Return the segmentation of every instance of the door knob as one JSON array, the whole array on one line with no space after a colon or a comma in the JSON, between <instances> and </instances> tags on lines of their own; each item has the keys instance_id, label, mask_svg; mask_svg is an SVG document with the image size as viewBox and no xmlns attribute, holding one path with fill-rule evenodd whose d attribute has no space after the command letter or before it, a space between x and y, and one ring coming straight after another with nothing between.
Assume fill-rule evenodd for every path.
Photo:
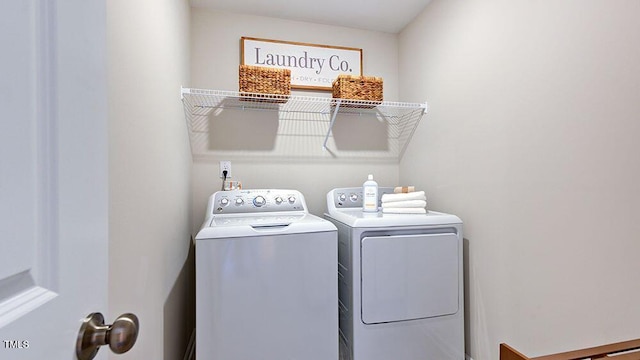
<instances>
[{"instance_id":1,"label":"door knob","mask_svg":"<svg viewBox=\"0 0 640 360\"><path fill-rule=\"evenodd\" d=\"M96 355L101 345L108 345L113 352L119 354L124 353L131 349L135 343L137 338L139 327L139 323L138 318L134 314L128 313L120 315L111 325L104 325L104 316L100 313L92 313L84 319L78 334L76 349L77 360L92 360Z\"/></svg>"}]
</instances>

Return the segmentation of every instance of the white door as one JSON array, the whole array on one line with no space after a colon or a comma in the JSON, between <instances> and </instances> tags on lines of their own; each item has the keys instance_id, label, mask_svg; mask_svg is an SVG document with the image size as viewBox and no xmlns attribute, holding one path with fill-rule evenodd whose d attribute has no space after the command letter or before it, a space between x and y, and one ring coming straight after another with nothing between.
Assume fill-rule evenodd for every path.
<instances>
[{"instance_id":1,"label":"white door","mask_svg":"<svg viewBox=\"0 0 640 360\"><path fill-rule=\"evenodd\" d=\"M105 54L105 5L103 0L1 0L0 5L0 195L0 359L75 359L76 338L83 319L89 312L106 312L108 218L107 169L107 112ZM97 359L106 359L107 348L98 352ZM114 320L107 316L108 323Z\"/></svg>"}]
</instances>

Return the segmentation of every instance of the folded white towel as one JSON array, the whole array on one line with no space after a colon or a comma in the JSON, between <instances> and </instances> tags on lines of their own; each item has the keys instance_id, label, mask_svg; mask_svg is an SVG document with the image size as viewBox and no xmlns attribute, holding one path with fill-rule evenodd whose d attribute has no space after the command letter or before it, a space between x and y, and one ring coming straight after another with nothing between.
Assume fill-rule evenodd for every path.
<instances>
[{"instance_id":1,"label":"folded white towel","mask_svg":"<svg viewBox=\"0 0 640 360\"><path fill-rule=\"evenodd\" d=\"M411 200L426 200L425 193L424 191L419 191L415 192L408 193L388 194L383 194L381 199L383 203L386 202L391 202Z\"/></svg>"},{"instance_id":2,"label":"folded white towel","mask_svg":"<svg viewBox=\"0 0 640 360\"><path fill-rule=\"evenodd\" d=\"M382 211L383 213L388 214L426 214L426 211L427 212L425 208L383 208Z\"/></svg>"},{"instance_id":3,"label":"folded white towel","mask_svg":"<svg viewBox=\"0 0 640 360\"><path fill-rule=\"evenodd\" d=\"M426 201L424 200L408 200L404 201L384 202L382 204L382 208L425 208L426 206Z\"/></svg>"}]
</instances>

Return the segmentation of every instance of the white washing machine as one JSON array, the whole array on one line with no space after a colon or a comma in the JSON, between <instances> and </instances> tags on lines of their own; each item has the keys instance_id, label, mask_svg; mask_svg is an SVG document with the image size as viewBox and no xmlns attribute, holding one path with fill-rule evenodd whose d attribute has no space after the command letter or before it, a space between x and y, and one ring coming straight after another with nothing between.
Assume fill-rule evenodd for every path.
<instances>
[{"instance_id":1,"label":"white washing machine","mask_svg":"<svg viewBox=\"0 0 640 360\"><path fill-rule=\"evenodd\" d=\"M338 341L337 278L336 270L337 256L337 234L335 226L323 219L309 214L302 194L294 190L270 190L241 190L216 192L209 199L206 219L196 238L196 359L204 360L329 360L338 358Z\"/></svg>"},{"instance_id":2,"label":"white washing machine","mask_svg":"<svg viewBox=\"0 0 640 360\"><path fill-rule=\"evenodd\" d=\"M334 189L327 194L327 219L334 223L338 229L338 263L340 351L341 359L356 360L464 360L463 249L462 221L453 215L429 211L425 214L398 214L366 213L362 211L362 187ZM380 197L385 193L393 193L393 188L380 187L379 192Z\"/></svg>"}]
</instances>

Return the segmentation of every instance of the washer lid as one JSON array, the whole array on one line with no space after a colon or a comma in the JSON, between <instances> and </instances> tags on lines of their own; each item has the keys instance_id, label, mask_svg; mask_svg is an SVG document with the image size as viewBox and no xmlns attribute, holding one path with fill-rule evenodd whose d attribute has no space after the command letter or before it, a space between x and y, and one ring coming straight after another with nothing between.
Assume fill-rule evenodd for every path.
<instances>
[{"instance_id":1,"label":"washer lid","mask_svg":"<svg viewBox=\"0 0 640 360\"><path fill-rule=\"evenodd\" d=\"M210 217L201 229L196 236L195 240L202 240L241 237L262 236L288 234L299 234L317 232L337 231L336 227L330 222L308 213L301 213L281 212L283 213L259 214L246 214L231 216L232 215Z\"/></svg>"},{"instance_id":2,"label":"washer lid","mask_svg":"<svg viewBox=\"0 0 640 360\"><path fill-rule=\"evenodd\" d=\"M379 212L375 213L365 213L359 208L346 208L344 209L332 209L325 215L345 224L351 227L365 228L374 227L407 226L437 225L452 224L461 224L462 222L457 216L428 210L426 214L391 214Z\"/></svg>"}]
</instances>

